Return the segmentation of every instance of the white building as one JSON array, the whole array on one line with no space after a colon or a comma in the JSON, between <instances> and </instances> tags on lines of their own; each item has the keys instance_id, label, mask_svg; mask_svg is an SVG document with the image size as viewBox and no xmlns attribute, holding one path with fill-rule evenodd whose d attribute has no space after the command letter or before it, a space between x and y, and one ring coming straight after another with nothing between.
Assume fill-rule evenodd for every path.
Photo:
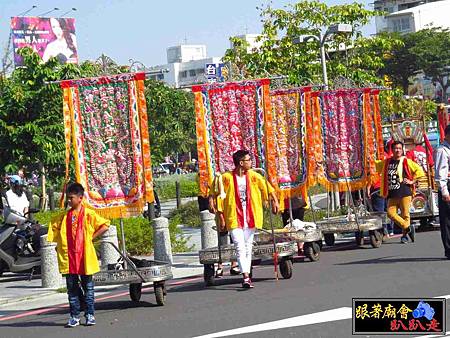
<instances>
[{"instance_id":1,"label":"white building","mask_svg":"<svg viewBox=\"0 0 450 338\"><path fill-rule=\"evenodd\" d=\"M258 50L261 46L263 42L263 40L258 41L258 38L262 35L258 34L245 34L243 35L234 36L248 43L247 50L248 53L254 52ZM231 41L230 43L230 48L233 49L234 47L233 43Z\"/></svg>"},{"instance_id":2,"label":"white building","mask_svg":"<svg viewBox=\"0 0 450 338\"><path fill-rule=\"evenodd\" d=\"M383 11L388 13L386 16L376 17L375 21L377 33L385 31L392 32L408 33L415 32L428 27L437 27L450 28L450 22L448 18L450 11L450 0L431 1L421 0L423 1L413 0L377 0L374 4L374 9Z\"/></svg>"},{"instance_id":3,"label":"white building","mask_svg":"<svg viewBox=\"0 0 450 338\"><path fill-rule=\"evenodd\" d=\"M206 83L205 72L205 65L208 63L220 63L222 58L216 57L207 57L206 49L206 45L180 45L167 48L167 64L150 67L149 70L154 71L160 70L165 73L151 75L150 78L163 81L177 88L188 86L198 83Z\"/></svg>"}]
</instances>

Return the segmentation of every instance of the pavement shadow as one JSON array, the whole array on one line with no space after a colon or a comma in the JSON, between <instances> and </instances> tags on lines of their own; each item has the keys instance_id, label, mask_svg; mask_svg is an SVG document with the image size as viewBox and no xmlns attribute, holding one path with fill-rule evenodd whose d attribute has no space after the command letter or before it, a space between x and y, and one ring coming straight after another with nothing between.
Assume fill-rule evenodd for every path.
<instances>
[{"instance_id":1,"label":"pavement shadow","mask_svg":"<svg viewBox=\"0 0 450 338\"><path fill-rule=\"evenodd\" d=\"M393 264L400 263L421 262L427 262L444 261L448 261L448 259L444 257L445 258L439 257L418 257L396 258L390 258L396 256L388 256L384 257L357 261L344 263L340 263L334 264L340 266L354 265L377 264Z\"/></svg>"},{"instance_id":2,"label":"pavement shadow","mask_svg":"<svg viewBox=\"0 0 450 338\"><path fill-rule=\"evenodd\" d=\"M0 277L0 283L12 282L17 281L29 281L29 274L25 275L20 275L6 276ZM42 278L41 277L40 275L33 275L32 278L33 280L38 279Z\"/></svg>"},{"instance_id":3,"label":"pavement shadow","mask_svg":"<svg viewBox=\"0 0 450 338\"><path fill-rule=\"evenodd\" d=\"M169 294L174 293L195 292L208 290L211 291L239 291L244 290L241 286L242 278L228 277L230 278L225 278L215 279L215 285L206 287L204 282L193 283L189 285L177 286L171 287L168 291ZM274 280L274 278L255 278L255 277L251 279L255 283Z\"/></svg>"},{"instance_id":4,"label":"pavement shadow","mask_svg":"<svg viewBox=\"0 0 450 338\"><path fill-rule=\"evenodd\" d=\"M40 288L39 286L35 285L15 285L11 286L6 286L5 289L34 289L39 290Z\"/></svg>"},{"instance_id":5,"label":"pavement shadow","mask_svg":"<svg viewBox=\"0 0 450 338\"><path fill-rule=\"evenodd\" d=\"M3 327L28 328L29 327L61 327L65 325L60 323L62 322L41 321L26 321L24 322L6 323L2 323L0 324L0 328Z\"/></svg>"},{"instance_id":6,"label":"pavement shadow","mask_svg":"<svg viewBox=\"0 0 450 338\"><path fill-rule=\"evenodd\" d=\"M134 308L145 308L160 307L158 304L144 301L135 302L131 300L119 300L115 301L105 300L103 301L95 302L95 311L101 310L105 311L110 310L122 310ZM150 294L143 293L142 296L143 297L149 296Z\"/></svg>"},{"instance_id":7,"label":"pavement shadow","mask_svg":"<svg viewBox=\"0 0 450 338\"><path fill-rule=\"evenodd\" d=\"M160 307L158 304L144 301L135 302L131 300L119 300L113 301L109 300L95 301L95 311L118 311L136 308L147 308ZM40 321L5 323L0 323L0 327L22 327L45 326L62 326L61 322L57 323L50 320L46 321ZM65 305L64 307L58 306L59 307L50 308L46 311L37 314L37 316L55 317L61 315L68 316L68 309ZM5 317L13 315L16 313L20 313L23 311L2 311L2 313ZM34 311L45 310L46 308L32 310ZM10 319L4 319L5 321L14 320L14 318ZM146 293L142 293L142 297L146 297ZM84 311L82 310L82 316Z\"/></svg>"}]
</instances>

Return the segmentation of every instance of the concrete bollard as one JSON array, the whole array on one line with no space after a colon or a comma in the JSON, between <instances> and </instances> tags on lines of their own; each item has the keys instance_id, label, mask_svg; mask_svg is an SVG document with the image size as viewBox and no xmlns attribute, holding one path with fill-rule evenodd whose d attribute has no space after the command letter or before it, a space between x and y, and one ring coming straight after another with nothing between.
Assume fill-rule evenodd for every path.
<instances>
[{"instance_id":1,"label":"concrete bollard","mask_svg":"<svg viewBox=\"0 0 450 338\"><path fill-rule=\"evenodd\" d=\"M115 264L119 261L120 256L116 249L110 244L103 241L105 241L114 243L118 248L118 243L117 230L116 226L110 225L109 229L101 237L100 247L101 263L103 267L109 264Z\"/></svg>"},{"instance_id":2,"label":"concrete bollard","mask_svg":"<svg viewBox=\"0 0 450 338\"><path fill-rule=\"evenodd\" d=\"M215 215L211 213L207 210L200 212L200 216L202 224L201 229L201 241L202 249L218 246L217 230L213 229L216 228Z\"/></svg>"},{"instance_id":3,"label":"concrete bollard","mask_svg":"<svg viewBox=\"0 0 450 338\"><path fill-rule=\"evenodd\" d=\"M154 259L158 261L169 262L173 264L172 250L171 245L168 219L164 217L159 217L154 219L153 224L153 230L154 252Z\"/></svg>"},{"instance_id":4,"label":"concrete bollard","mask_svg":"<svg viewBox=\"0 0 450 338\"><path fill-rule=\"evenodd\" d=\"M41 259L41 280L43 288L57 288L61 287L62 283L62 277L59 271L57 256L56 247L56 243L48 242L47 239L47 235L40 236L40 243L41 247L40 251Z\"/></svg>"}]
</instances>

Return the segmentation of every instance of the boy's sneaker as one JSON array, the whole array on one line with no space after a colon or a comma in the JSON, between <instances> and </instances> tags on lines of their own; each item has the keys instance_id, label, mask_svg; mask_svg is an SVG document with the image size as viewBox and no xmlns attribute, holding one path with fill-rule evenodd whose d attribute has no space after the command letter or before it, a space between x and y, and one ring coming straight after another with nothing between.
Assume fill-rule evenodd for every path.
<instances>
[{"instance_id":1,"label":"boy's sneaker","mask_svg":"<svg viewBox=\"0 0 450 338\"><path fill-rule=\"evenodd\" d=\"M242 285L242 287L246 289L252 288L255 286L252 283L251 279L249 278L244 278Z\"/></svg>"},{"instance_id":2,"label":"boy's sneaker","mask_svg":"<svg viewBox=\"0 0 450 338\"><path fill-rule=\"evenodd\" d=\"M66 323L66 327L75 327L79 325L80 325L80 319L75 317L70 316L72 317L69 318L67 325Z\"/></svg>"},{"instance_id":3,"label":"boy's sneaker","mask_svg":"<svg viewBox=\"0 0 450 338\"><path fill-rule=\"evenodd\" d=\"M406 244L409 242L407 236L405 235L406 236L402 236L401 239L401 243Z\"/></svg>"},{"instance_id":4,"label":"boy's sneaker","mask_svg":"<svg viewBox=\"0 0 450 338\"><path fill-rule=\"evenodd\" d=\"M88 314L86 318L86 325L88 326L92 326L96 324L96 321L94 315L90 314Z\"/></svg>"}]
</instances>

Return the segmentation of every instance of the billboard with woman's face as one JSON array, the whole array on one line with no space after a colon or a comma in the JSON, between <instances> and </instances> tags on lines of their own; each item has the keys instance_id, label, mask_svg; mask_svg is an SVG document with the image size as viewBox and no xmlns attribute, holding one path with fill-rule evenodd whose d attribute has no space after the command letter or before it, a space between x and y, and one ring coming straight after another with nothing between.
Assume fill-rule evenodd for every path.
<instances>
[{"instance_id":1,"label":"billboard with woman's face","mask_svg":"<svg viewBox=\"0 0 450 338\"><path fill-rule=\"evenodd\" d=\"M60 63L78 63L77 47L75 35L75 19L71 18L54 18L32 17L11 17L11 29L14 52L14 57L15 65L20 66L24 64L21 56L16 52L21 48L28 46L38 53L45 63L52 57L56 57Z\"/></svg>"}]
</instances>

